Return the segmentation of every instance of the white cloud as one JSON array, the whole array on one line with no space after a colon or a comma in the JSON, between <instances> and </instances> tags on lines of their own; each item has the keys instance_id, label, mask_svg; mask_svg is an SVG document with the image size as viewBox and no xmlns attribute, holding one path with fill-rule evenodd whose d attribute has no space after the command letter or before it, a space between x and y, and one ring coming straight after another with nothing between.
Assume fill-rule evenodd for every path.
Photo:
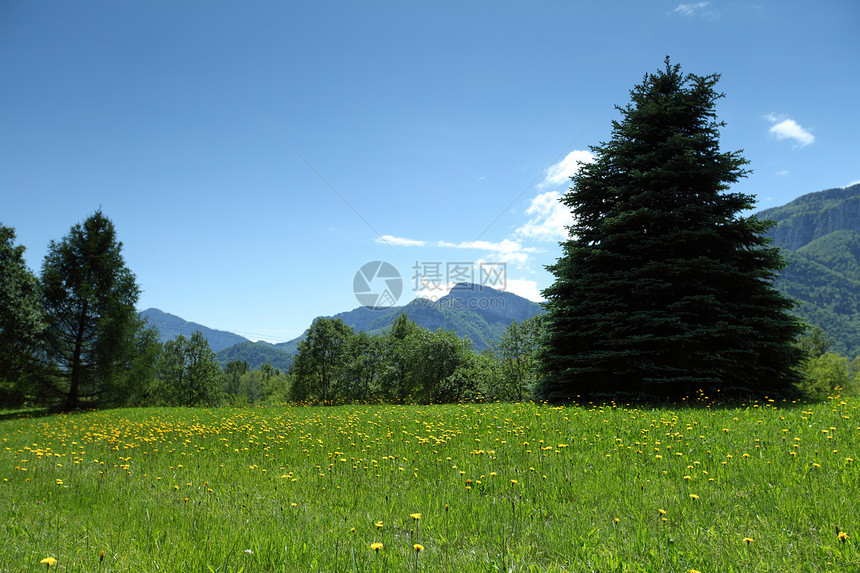
<instances>
[{"instance_id":1,"label":"white cloud","mask_svg":"<svg viewBox=\"0 0 860 573\"><path fill-rule=\"evenodd\" d=\"M395 237L390 235L384 235L374 240L378 243L388 244L394 246L407 246L411 247L418 246L425 246L425 241L411 240L413 239Z\"/></svg>"},{"instance_id":2,"label":"white cloud","mask_svg":"<svg viewBox=\"0 0 860 573\"><path fill-rule=\"evenodd\" d=\"M539 186L543 188L551 186L557 186L569 182L571 176L575 175L578 171L580 167L580 163L590 163L594 161L594 156L589 150L573 150L559 162L549 167L546 171L546 175L544 180Z\"/></svg>"},{"instance_id":3,"label":"white cloud","mask_svg":"<svg viewBox=\"0 0 860 573\"><path fill-rule=\"evenodd\" d=\"M440 283L434 282L427 278L423 278L416 292L416 297L424 298L435 302L436 301L449 293L450 291L456 284L452 282L446 283Z\"/></svg>"},{"instance_id":4,"label":"white cloud","mask_svg":"<svg viewBox=\"0 0 860 573\"><path fill-rule=\"evenodd\" d=\"M765 118L773 124L768 132L778 140L790 139L794 140L801 148L816 141L814 135L806 129L801 126L794 120L789 118L783 119L772 114L768 114Z\"/></svg>"},{"instance_id":5,"label":"white cloud","mask_svg":"<svg viewBox=\"0 0 860 573\"><path fill-rule=\"evenodd\" d=\"M514 263L525 265L531 253L539 252L539 248L531 247L524 247L521 242L510 239L494 242L481 240L456 243L445 241L424 241L386 235L374 240L378 243L385 243L396 246L411 247L427 247L461 249L474 249L493 253L493 262Z\"/></svg>"},{"instance_id":6,"label":"white cloud","mask_svg":"<svg viewBox=\"0 0 860 573\"><path fill-rule=\"evenodd\" d=\"M852 187L852 186L860 184L860 180L855 180L848 184L845 188Z\"/></svg>"},{"instance_id":7,"label":"white cloud","mask_svg":"<svg viewBox=\"0 0 860 573\"><path fill-rule=\"evenodd\" d=\"M509 279L506 280L505 290L504 290L525 298L534 302L541 302L545 300L537 286L537 282L535 281L524 279Z\"/></svg>"},{"instance_id":8,"label":"white cloud","mask_svg":"<svg viewBox=\"0 0 860 573\"><path fill-rule=\"evenodd\" d=\"M677 13L681 14L685 16L691 16L698 11L703 9L711 3L706 1L707 2L689 3L687 4L683 3L679 4L673 11L672 13Z\"/></svg>"},{"instance_id":9,"label":"white cloud","mask_svg":"<svg viewBox=\"0 0 860 573\"><path fill-rule=\"evenodd\" d=\"M774 175L782 177L783 176L787 176L791 173L790 172L789 170L783 170L778 172Z\"/></svg>"},{"instance_id":10,"label":"white cloud","mask_svg":"<svg viewBox=\"0 0 860 573\"><path fill-rule=\"evenodd\" d=\"M568 238L568 231L566 227L572 225L574 221L572 213L569 208L558 201L562 194L557 191L550 191L535 196L525 213L532 216L530 220L515 231L515 235L545 241L562 241Z\"/></svg>"}]
</instances>

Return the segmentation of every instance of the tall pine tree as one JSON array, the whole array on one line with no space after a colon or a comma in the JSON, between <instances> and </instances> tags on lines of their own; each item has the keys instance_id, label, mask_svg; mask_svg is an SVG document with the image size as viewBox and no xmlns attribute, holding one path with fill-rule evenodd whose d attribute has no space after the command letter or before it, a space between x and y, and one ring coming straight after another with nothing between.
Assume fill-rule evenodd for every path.
<instances>
[{"instance_id":1,"label":"tall pine tree","mask_svg":"<svg viewBox=\"0 0 860 573\"><path fill-rule=\"evenodd\" d=\"M42 303L46 316L47 327L44 338L43 353L47 368L41 387L37 389L38 398L67 410L84 406L95 407L123 404L136 389L129 388L129 383L135 379L133 365L141 353L139 336L143 334L143 324L135 309L140 291L134 275L127 267L121 253L122 243L118 241L114 225L100 210L72 228L60 242L51 241L43 263L41 277Z\"/></svg>"},{"instance_id":2,"label":"tall pine tree","mask_svg":"<svg viewBox=\"0 0 860 573\"><path fill-rule=\"evenodd\" d=\"M729 192L730 185L748 174L741 152L721 152L715 104L724 95L714 90L720 75L685 75L667 57L664 69L649 75L631 91L631 103L619 109L622 120L613 122L612 140L592 148L596 161L581 167L562 203L572 209L575 221L560 259L548 268L557 279L543 294L548 301L544 343L539 354L542 376L538 391L544 399L557 400L607 396L677 399L703 389L710 396L791 393L797 376L793 368L803 354L791 344L803 327L789 312L794 304L773 288L773 279L784 264L778 251L762 236L771 224L743 214L754 206L754 196Z\"/></svg>"}]
</instances>

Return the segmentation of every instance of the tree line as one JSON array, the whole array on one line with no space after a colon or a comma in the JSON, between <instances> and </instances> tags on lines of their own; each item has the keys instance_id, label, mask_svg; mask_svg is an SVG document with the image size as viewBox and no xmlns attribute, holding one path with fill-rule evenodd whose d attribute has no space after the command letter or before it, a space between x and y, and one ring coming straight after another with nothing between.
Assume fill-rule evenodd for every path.
<instances>
[{"instance_id":1,"label":"tree line","mask_svg":"<svg viewBox=\"0 0 860 573\"><path fill-rule=\"evenodd\" d=\"M271 402L449 402L479 400L520 400L530 398L536 381L535 352L537 348L540 317L510 325L494 349L475 353L469 341L448 330L430 331L401 315L387 332L378 336L354 331L339 319L318 318L309 328L289 371L283 372L266 363L258 370L250 370L246 361L234 360L221 369L201 332L160 343L158 333L139 317L136 308L140 291L134 274L126 266L113 222L99 210L69 231L61 240L50 242L38 279L26 266L23 246L16 245L14 228L0 226L0 407L36 405L62 410L137 405L214 405Z\"/></svg>"},{"instance_id":2,"label":"tree line","mask_svg":"<svg viewBox=\"0 0 860 573\"><path fill-rule=\"evenodd\" d=\"M141 320L135 309L140 291L133 274L125 265L113 223L100 211L73 227L63 239L51 242L38 279L24 264L24 246L15 245L15 230L0 224L0 407L36 405L62 410L139 405L213 406L270 403L433 403L540 399L544 364L539 361L547 340L546 315L511 324L492 348L476 353L468 339L459 338L453 331L424 329L402 313L382 335L355 331L340 319L317 318L302 339L291 367L284 372L267 363L252 371L245 360L234 360L220 368L204 336L199 332L160 343L158 333ZM817 326L793 344L805 358L798 367L798 389L809 397L821 397L841 389L850 391L860 383L860 358L852 361L830 351L834 341Z\"/></svg>"}]
</instances>

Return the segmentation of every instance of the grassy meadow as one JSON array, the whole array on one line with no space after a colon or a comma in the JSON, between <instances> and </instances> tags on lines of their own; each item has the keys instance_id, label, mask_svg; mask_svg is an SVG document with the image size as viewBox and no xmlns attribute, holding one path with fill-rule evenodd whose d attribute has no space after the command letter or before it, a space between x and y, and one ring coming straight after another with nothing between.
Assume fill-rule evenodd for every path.
<instances>
[{"instance_id":1,"label":"grassy meadow","mask_svg":"<svg viewBox=\"0 0 860 573\"><path fill-rule=\"evenodd\" d=\"M9 413L0 423L0 571L176 571L215 572L290 571L365 572L388 571L647 572L860 571L860 399L834 397L821 404L754 403L732 408L698 406L669 409L633 408L622 405L553 407L533 404L480 404L445 406L370 406L190 409L124 409L27 418Z\"/></svg>"}]
</instances>

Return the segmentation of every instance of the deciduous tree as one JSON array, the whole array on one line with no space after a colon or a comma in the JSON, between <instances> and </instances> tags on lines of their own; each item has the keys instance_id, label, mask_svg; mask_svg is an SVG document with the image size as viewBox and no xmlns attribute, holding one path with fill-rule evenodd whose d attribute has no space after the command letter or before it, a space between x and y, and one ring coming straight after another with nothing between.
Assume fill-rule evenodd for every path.
<instances>
[{"instance_id":1,"label":"deciduous tree","mask_svg":"<svg viewBox=\"0 0 860 573\"><path fill-rule=\"evenodd\" d=\"M15 244L15 229L0 224L0 405L17 406L23 402L26 394L27 387L36 370L35 352L41 334L45 328L44 316L40 305L38 281L35 276L27 267L23 257L25 247Z\"/></svg>"},{"instance_id":2,"label":"deciduous tree","mask_svg":"<svg viewBox=\"0 0 860 573\"><path fill-rule=\"evenodd\" d=\"M296 378L293 388L293 397L297 402L309 399L327 401L333 398L332 389L336 387L348 361L348 342L355 332L339 318L335 319L321 317L314 320L305 337L300 343L291 369Z\"/></svg>"},{"instance_id":3,"label":"deciduous tree","mask_svg":"<svg viewBox=\"0 0 860 573\"><path fill-rule=\"evenodd\" d=\"M160 402L170 405L195 406L216 406L221 400L221 370L207 341L200 331L195 331L188 340L182 334L164 343L162 354L159 359L158 372L160 383L158 397Z\"/></svg>"}]
</instances>

